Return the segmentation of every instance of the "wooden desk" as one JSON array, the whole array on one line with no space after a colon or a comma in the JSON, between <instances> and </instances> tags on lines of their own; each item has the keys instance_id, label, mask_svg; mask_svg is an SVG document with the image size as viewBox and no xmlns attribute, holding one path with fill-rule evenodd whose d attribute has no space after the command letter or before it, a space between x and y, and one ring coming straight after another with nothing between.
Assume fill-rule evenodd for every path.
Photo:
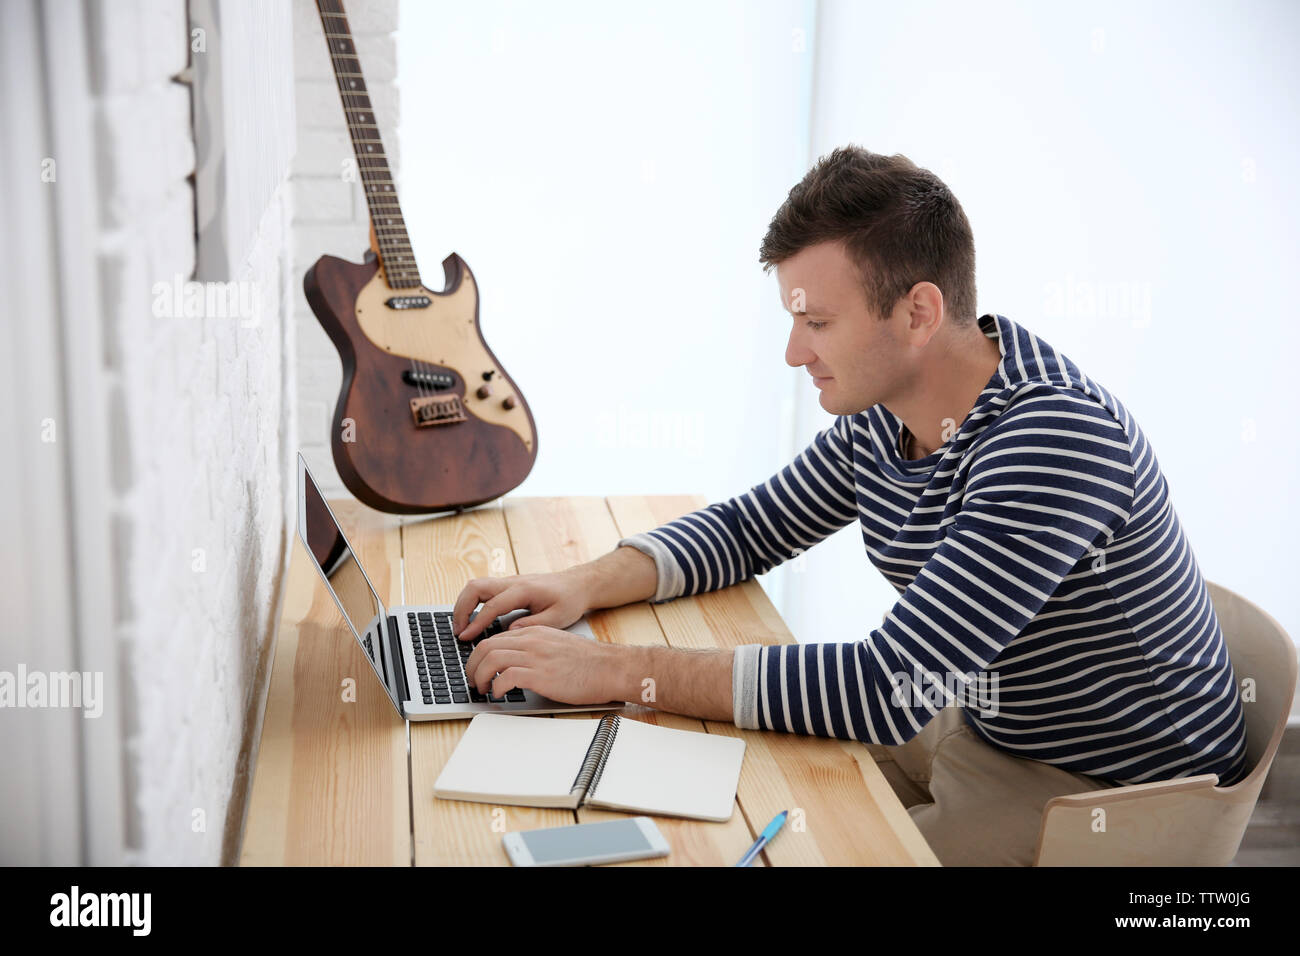
<instances>
[{"instance_id":1,"label":"wooden desk","mask_svg":"<svg viewBox=\"0 0 1300 956\"><path fill-rule=\"evenodd\" d=\"M262 733L243 837L241 865L508 865L502 832L626 817L607 811L502 807L433 798L433 784L468 721L403 722L394 711L295 534ZM656 817L673 853L649 864L732 866L780 809L801 808L803 829L789 823L762 856L764 865L940 865L863 745L856 742L758 731L626 705L622 714L664 726L741 737L747 742L735 813L726 824ZM621 537L650 529L707 504L699 496L515 498L459 515L434 520L383 515L350 501L330 503L386 606L415 603L452 604L469 578L560 570L610 552ZM792 637L760 585L753 582L656 606L643 603L588 615L599 639L624 644L663 644L684 648L727 648L746 643L789 643Z\"/></svg>"}]
</instances>

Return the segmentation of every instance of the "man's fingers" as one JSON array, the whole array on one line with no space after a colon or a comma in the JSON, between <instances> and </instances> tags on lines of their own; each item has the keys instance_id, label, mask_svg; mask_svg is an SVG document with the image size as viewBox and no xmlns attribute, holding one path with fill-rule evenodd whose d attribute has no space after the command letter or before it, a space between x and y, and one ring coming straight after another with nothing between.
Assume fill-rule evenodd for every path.
<instances>
[{"instance_id":1,"label":"man's fingers","mask_svg":"<svg viewBox=\"0 0 1300 956\"><path fill-rule=\"evenodd\" d=\"M455 601L453 608L453 631L459 634L469 621L469 615L480 602L495 595L508 585L505 579L482 578L484 579L473 579L467 583Z\"/></svg>"},{"instance_id":2,"label":"man's fingers","mask_svg":"<svg viewBox=\"0 0 1300 956\"><path fill-rule=\"evenodd\" d=\"M509 691L517 688L532 689L535 683L536 675L534 669L524 666L513 666L500 672L491 683L489 689L492 695L499 698Z\"/></svg>"},{"instance_id":3,"label":"man's fingers","mask_svg":"<svg viewBox=\"0 0 1300 956\"><path fill-rule=\"evenodd\" d=\"M453 635L463 640L471 640L492 624L497 617L527 604L527 593L524 586L516 584L507 587L483 603L473 620L469 622L463 630L457 633L453 626Z\"/></svg>"},{"instance_id":4,"label":"man's fingers","mask_svg":"<svg viewBox=\"0 0 1300 956\"><path fill-rule=\"evenodd\" d=\"M579 618L570 612L566 612L559 604L552 604L536 612L521 617L512 622L507 629L512 631L531 626L540 626L551 627L562 630L576 622ZM531 608L532 605L525 602L518 606Z\"/></svg>"},{"instance_id":5,"label":"man's fingers","mask_svg":"<svg viewBox=\"0 0 1300 956\"><path fill-rule=\"evenodd\" d=\"M476 679L485 657L495 651L503 649L522 649L525 645L525 641L517 635L508 635L500 634L485 640L474 649L464 663L464 669L468 680L478 686L480 682ZM488 679L500 667L487 672Z\"/></svg>"},{"instance_id":6,"label":"man's fingers","mask_svg":"<svg viewBox=\"0 0 1300 956\"><path fill-rule=\"evenodd\" d=\"M500 696L500 679L493 685L494 676L498 673L505 673L508 669L527 665L530 659L526 651L515 649L501 649L489 652L478 666L473 682L475 687L481 693L491 692L496 696Z\"/></svg>"},{"instance_id":7,"label":"man's fingers","mask_svg":"<svg viewBox=\"0 0 1300 956\"><path fill-rule=\"evenodd\" d=\"M468 621L458 630L455 625L455 616L453 620L453 635L463 640L471 640L502 614L522 606L526 606L526 592L521 584L505 584L486 599L472 621Z\"/></svg>"}]
</instances>

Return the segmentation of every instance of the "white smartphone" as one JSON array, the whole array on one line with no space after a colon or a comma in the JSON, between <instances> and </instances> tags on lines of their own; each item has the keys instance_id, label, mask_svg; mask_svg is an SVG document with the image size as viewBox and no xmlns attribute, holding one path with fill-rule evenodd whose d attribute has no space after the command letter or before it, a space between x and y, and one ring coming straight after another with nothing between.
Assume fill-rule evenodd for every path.
<instances>
[{"instance_id":1,"label":"white smartphone","mask_svg":"<svg viewBox=\"0 0 1300 956\"><path fill-rule=\"evenodd\" d=\"M651 818L641 816L620 820L511 832L504 835L503 844L514 866L570 866L598 864L664 856L669 855L670 847Z\"/></svg>"}]
</instances>

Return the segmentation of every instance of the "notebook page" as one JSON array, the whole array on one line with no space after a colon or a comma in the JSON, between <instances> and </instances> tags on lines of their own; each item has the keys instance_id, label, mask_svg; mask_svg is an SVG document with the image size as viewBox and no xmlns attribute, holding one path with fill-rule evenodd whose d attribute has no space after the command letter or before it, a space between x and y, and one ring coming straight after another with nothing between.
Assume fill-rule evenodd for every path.
<instances>
[{"instance_id":1,"label":"notebook page","mask_svg":"<svg viewBox=\"0 0 1300 956\"><path fill-rule=\"evenodd\" d=\"M721 821L731 818L745 747L742 739L699 732L675 730L624 717L620 722L611 753L588 805L634 812L690 817Z\"/></svg>"},{"instance_id":2,"label":"notebook page","mask_svg":"<svg viewBox=\"0 0 1300 956\"><path fill-rule=\"evenodd\" d=\"M435 782L435 796L484 802L495 800L508 803L517 800L525 805L571 806L570 790L579 771L598 724L598 719L558 719L483 713L475 716Z\"/></svg>"}]
</instances>

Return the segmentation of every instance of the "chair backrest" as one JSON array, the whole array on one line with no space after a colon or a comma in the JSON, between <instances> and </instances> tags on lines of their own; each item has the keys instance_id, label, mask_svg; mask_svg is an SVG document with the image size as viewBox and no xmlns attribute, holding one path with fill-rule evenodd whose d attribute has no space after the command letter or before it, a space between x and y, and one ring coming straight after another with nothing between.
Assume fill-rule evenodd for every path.
<instances>
[{"instance_id":1,"label":"chair backrest","mask_svg":"<svg viewBox=\"0 0 1300 956\"><path fill-rule=\"evenodd\" d=\"M1297 674L1296 647L1279 623L1256 605L1228 589L1207 581L1210 598L1220 623L1243 702L1243 714L1246 725L1248 774L1228 788L1215 786L1216 776L1209 774L1053 797L1044 807L1036 865L1221 866L1230 863L1237 852L1286 725L1294 697ZM1105 806L1106 829L1099 833L1092 828L1097 807Z\"/></svg>"},{"instance_id":2,"label":"chair backrest","mask_svg":"<svg viewBox=\"0 0 1300 956\"><path fill-rule=\"evenodd\" d=\"M1263 756L1276 751L1294 699L1297 676L1297 656L1294 641L1274 618L1249 600L1220 585L1207 581L1208 590L1225 639L1240 693L1244 693L1243 712L1246 725L1249 772L1254 772ZM1254 702L1250 701L1247 692L1254 694Z\"/></svg>"}]
</instances>

